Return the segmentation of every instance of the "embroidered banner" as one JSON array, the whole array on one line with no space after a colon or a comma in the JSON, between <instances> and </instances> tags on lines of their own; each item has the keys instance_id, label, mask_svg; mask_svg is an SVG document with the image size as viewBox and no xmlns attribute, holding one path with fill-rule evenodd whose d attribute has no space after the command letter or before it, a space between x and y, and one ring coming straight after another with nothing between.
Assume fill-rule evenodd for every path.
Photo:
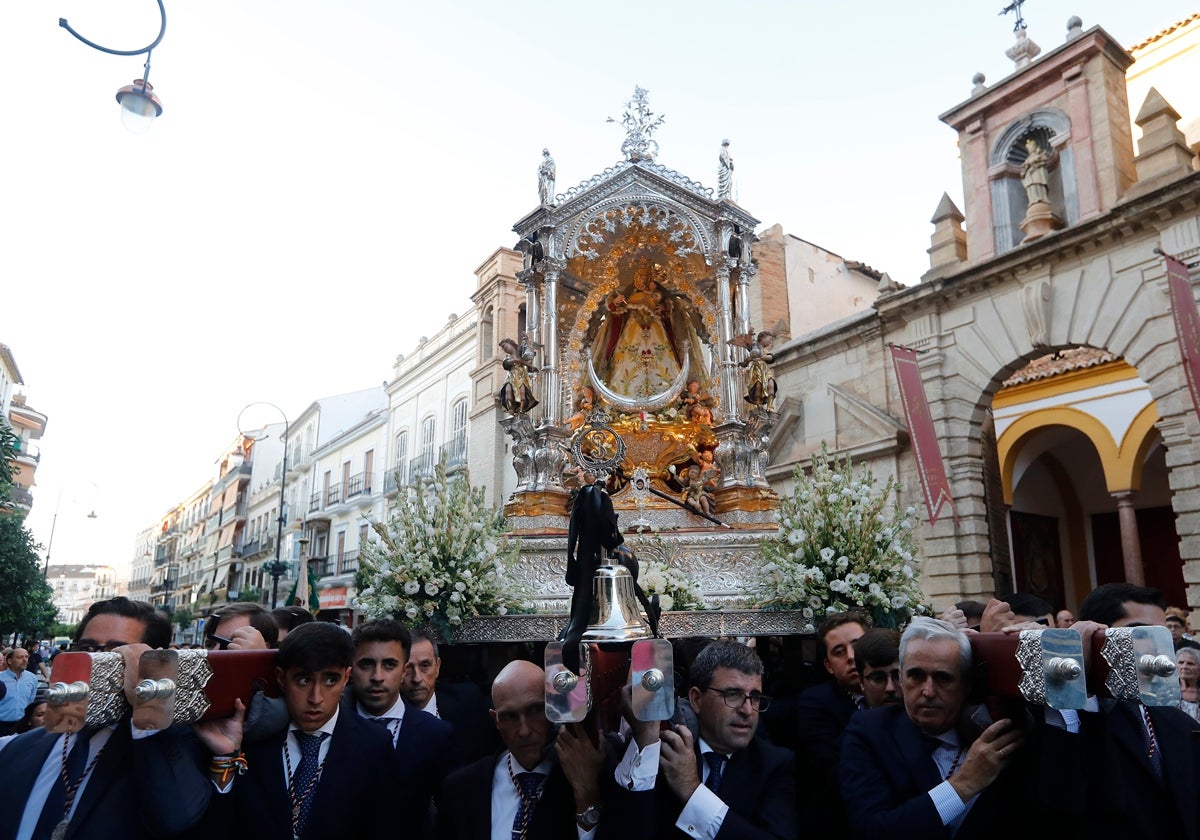
<instances>
[{"instance_id":1,"label":"embroidered banner","mask_svg":"<svg viewBox=\"0 0 1200 840\"><path fill-rule=\"evenodd\" d=\"M1200 317L1193 294L1188 267L1183 262L1169 255L1164 255L1171 303L1176 332L1185 371L1195 410L1200 414Z\"/></svg>"},{"instance_id":2,"label":"embroidered banner","mask_svg":"<svg viewBox=\"0 0 1200 840\"><path fill-rule=\"evenodd\" d=\"M953 502L934 426L930 413L915 350L889 344L891 351L902 403L928 511L930 524L936 523L943 506L949 506L953 511Z\"/></svg>"}]
</instances>

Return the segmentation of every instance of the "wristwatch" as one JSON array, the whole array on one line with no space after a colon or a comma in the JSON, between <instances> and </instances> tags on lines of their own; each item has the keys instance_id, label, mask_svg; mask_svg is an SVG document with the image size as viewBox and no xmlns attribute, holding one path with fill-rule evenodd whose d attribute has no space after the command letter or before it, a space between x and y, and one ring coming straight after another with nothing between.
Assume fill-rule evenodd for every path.
<instances>
[{"instance_id":1,"label":"wristwatch","mask_svg":"<svg viewBox=\"0 0 1200 840\"><path fill-rule=\"evenodd\" d=\"M585 831L589 831L595 828L600 821L601 809L595 805L591 805L582 812L576 815L576 821L579 828Z\"/></svg>"}]
</instances>

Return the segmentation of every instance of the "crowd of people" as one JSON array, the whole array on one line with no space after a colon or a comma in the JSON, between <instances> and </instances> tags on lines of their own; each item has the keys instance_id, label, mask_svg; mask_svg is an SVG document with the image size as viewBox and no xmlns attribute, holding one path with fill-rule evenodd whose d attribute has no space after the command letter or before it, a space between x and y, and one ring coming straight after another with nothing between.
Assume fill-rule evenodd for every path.
<instances>
[{"instance_id":1,"label":"crowd of people","mask_svg":"<svg viewBox=\"0 0 1200 840\"><path fill-rule=\"evenodd\" d=\"M938 618L916 618L902 632L873 628L861 614L834 614L819 629L819 666L827 678L799 692L775 645L691 638L676 644L677 712L669 722L641 722L626 710L620 730L600 734L590 723L555 725L545 715L546 674L537 663L518 657L499 668L487 696L475 684L443 681L437 638L391 619L370 620L349 631L292 607L274 614L256 605L231 605L210 617L203 628L205 648L232 650L276 648L274 699L261 693L226 717L157 732L135 730L130 720L64 735L38 727L0 739L0 786L16 805L0 823L0 839L185 837L284 838L402 837L477 840L708 838L798 838L818 834L856 837L985 838L1027 835L1090 838L1196 838L1200 823L1200 724L1181 709L1090 697L1083 711L974 704L971 633L1066 623L1089 642L1101 627L1169 624L1166 606L1157 590L1110 583L1091 593L1074 616L1022 595L979 605L961 602ZM131 671L144 650L171 646L171 624L150 605L120 597L93 604L77 631L71 650L122 652ZM1194 712L1200 667L1183 616L1176 642L1183 703ZM22 685L27 659L14 651L3 685Z\"/></svg>"}]
</instances>

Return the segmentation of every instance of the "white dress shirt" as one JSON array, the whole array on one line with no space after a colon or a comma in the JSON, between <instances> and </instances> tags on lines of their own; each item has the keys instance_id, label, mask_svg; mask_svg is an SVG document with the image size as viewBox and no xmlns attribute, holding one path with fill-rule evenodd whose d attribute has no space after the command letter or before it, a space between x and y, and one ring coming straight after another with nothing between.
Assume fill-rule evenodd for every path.
<instances>
[{"instance_id":1,"label":"white dress shirt","mask_svg":"<svg viewBox=\"0 0 1200 840\"><path fill-rule=\"evenodd\" d=\"M520 801L519 794L509 773L510 752L506 751L501 755L494 768L492 783L491 806L491 840L512 840L513 826L519 809ZM548 777L553 769L553 762L547 758L529 772L543 773ZM578 840L593 840L596 830L585 831L575 824ZM514 776L527 771L513 759L512 772Z\"/></svg>"},{"instance_id":2,"label":"white dress shirt","mask_svg":"<svg viewBox=\"0 0 1200 840\"><path fill-rule=\"evenodd\" d=\"M388 729L391 734L393 745L395 747L403 721L405 709L405 703L402 697L398 697L396 703L389 709L382 714L377 716L366 711L360 703L356 703L356 709L359 716L369 721L380 720L386 720Z\"/></svg>"},{"instance_id":3,"label":"white dress shirt","mask_svg":"<svg viewBox=\"0 0 1200 840\"><path fill-rule=\"evenodd\" d=\"M294 775L302 758L299 742L291 733L304 731L294 722L290 720L288 734L283 745L284 755L284 764L283 769L285 786L290 786L291 779L288 773L289 761L292 774ZM327 733L329 737L324 738L320 745L318 757L319 768L326 759L329 751L335 726L341 709L335 709L334 714L326 723L313 733L322 732ZM316 784L319 784L319 772Z\"/></svg>"},{"instance_id":4,"label":"white dress shirt","mask_svg":"<svg viewBox=\"0 0 1200 840\"><path fill-rule=\"evenodd\" d=\"M719 831L728 812L728 805L714 792L704 785L710 772L707 760L701 760L701 784L685 804L675 826L696 840L712 840ZM661 750L659 741L655 741L639 751L635 741L631 740L625 754L614 773L616 782L627 790L638 791L650 790L654 788L659 766ZM700 755L714 751L703 738L699 738Z\"/></svg>"},{"instance_id":5,"label":"white dress shirt","mask_svg":"<svg viewBox=\"0 0 1200 840\"><path fill-rule=\"evenodd\" d=\"M56 781L60 777L63 766L62 754L63 748L63 739L70 737L72 742L67 745L68 752L74 747L76 736L63 734L56 739L35 781L29 797L25 803L15 840L29 840L37 826L45 802ZM100 751L107 744L118 724L114 724L99 729L92 737L88 745L88 766L94 760ZM76 791L69 812L65 815L68 819L73 816L94 773L88 771Z\"/></svg>"}]
</instances>

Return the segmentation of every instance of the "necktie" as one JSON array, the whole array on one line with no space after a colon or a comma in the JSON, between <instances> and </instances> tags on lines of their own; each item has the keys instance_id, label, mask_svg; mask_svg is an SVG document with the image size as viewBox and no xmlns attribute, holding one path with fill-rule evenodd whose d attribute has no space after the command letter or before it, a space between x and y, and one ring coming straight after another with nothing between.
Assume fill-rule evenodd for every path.
<instances>
[{"instance_id":1,"label":"necktie","mask_svg":"<svg viewBox=\"0 0 1200 840\"><path fill-rule=\"evenodd\" d=\"M1139 705L1143 723L1143 731L1148 756L1156 776L1161 778L1162 772L1161 755L1154 726L1147 709L1144 705Z\"/></svg>"},{"instance_id":2,"label":"necktie","mask_svg":"<svg viewBox=\"0 0 1200 840\"><path fill-rule=\"evenodd\" d=\"M531 819L547 777L545 774L534 772L523 772L515 775L514 780L516 784L519 800L519 807L512 828L512 840L522 840L526 833Z\"/></svg>"},{"instance_id":3,"label":"necktie","mask_svg":"<svg viewBox=\"0 0 1200 840\"><path fill-rule=\"evenodd\" d=\"M400 719L388 717L378 717L376 718L367 718L370 722L388 730L394 745L395 743L397 734L399 730Z\"/></svg>"},{"instance_id":4,"label":"necktie","mask_svg":"<svg viewBox=\"0 0 1200 840\"><path fill-rule=\"evenodd\" d=\"M295 734L301 751L301 758L292 780L291 793L293 808L293 820L296 836L303 836L311 808L311 804L315 787L318 780L320 767L319 756L321 744L328 734L324 732L310 734L295 730Z\"/></svg>"},{"instance_id":5,"label":"necktie","mask_svg":"<svg viewBox=\"0 0 1200 840\"><path fill-rule=\"evenodd\" d=\"M728 759L725 755L714 752L707 752L703 756L709 770L708 777L703 784L715 793L719 792L719 788L723 777L723 769Z\"/></svg>"},{"instance_id":6,"label":"necktie","mask_svg":"<svg viewBox=\"0 0 1200 840\"><path fill-rule=\"evenodd\" d=\"M63 780L63 773L60 773L46 799L33 834L33 840L48 840L56 826L66 819L66 804L67 786ZM65 764L65 773L74 791L78 787L87 768L90 740L98 729L85 729L73 736L75 743L71 748Z\"/></svg>"}]
</instances>

